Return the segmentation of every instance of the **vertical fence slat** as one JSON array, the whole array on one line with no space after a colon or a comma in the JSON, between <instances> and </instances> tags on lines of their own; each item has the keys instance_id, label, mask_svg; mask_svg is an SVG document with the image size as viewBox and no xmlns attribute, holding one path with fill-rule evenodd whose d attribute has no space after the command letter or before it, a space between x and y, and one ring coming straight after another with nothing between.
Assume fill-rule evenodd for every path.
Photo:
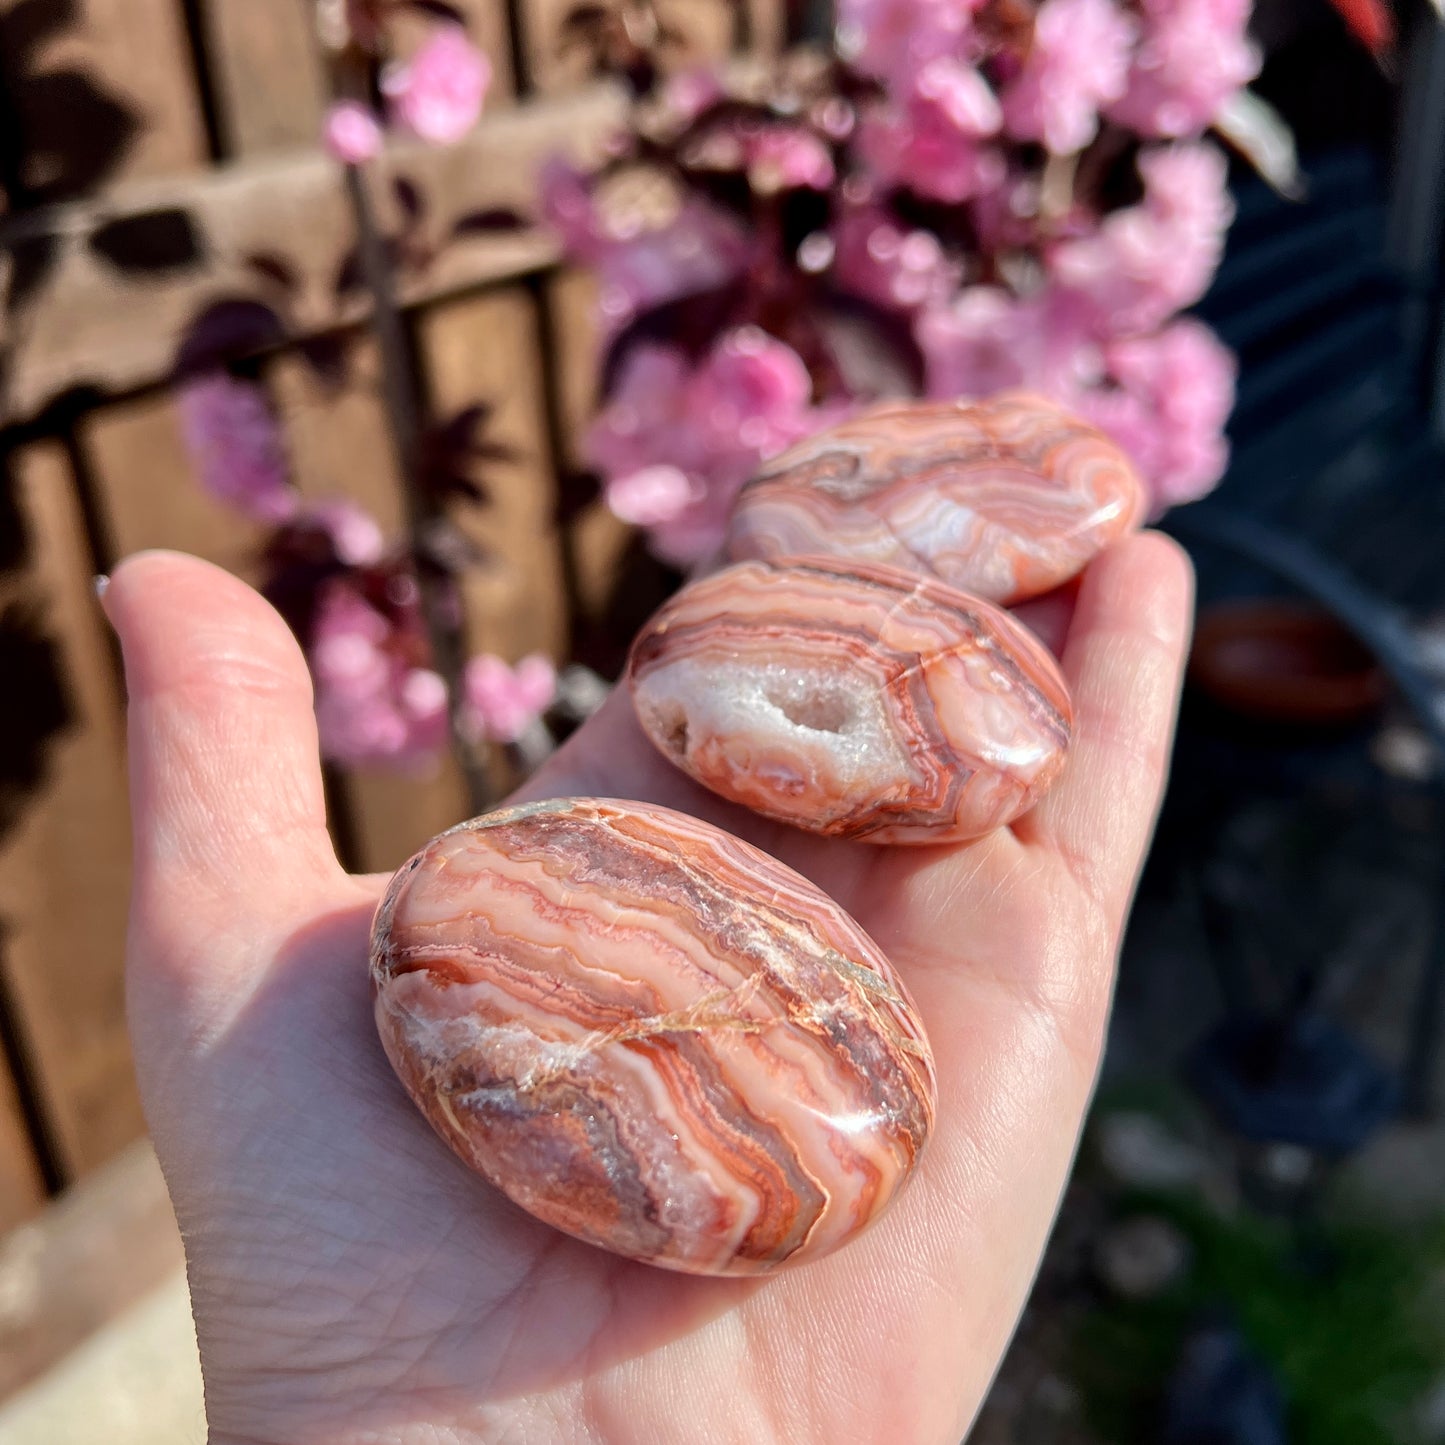
<instances>
[{"instance_id":1,"label":"vertical fence slat","mask_svg":"<svg viewBox=\"0 0 1445 1445\"><path fill-rule=\"evenodd\" d=\"M99 183L184 170L203 164L207 155L206 132L179 0L74 0L75 19L66 24L63 6L42 7L32 0L0 0L0 66L21 131L22 179L29 189L48 194L87 191ZM56 20L53 30L43 25L47 10ZM24 31L36 39L26 45Z\"/></svg>"},{"instance_id":2,"label":"vertical fence slat","mask_svg":"<svg viewBox=\"0 0 1445 1445\"><path fill-rule=\"evenodd\" d=\"M398 535L404 524L404 503L379 389L379 358L374 340L366 335L348 345L347 380L340 387L324 385L299 355L285 354L270 369L270 382L284 421L295 478L302 491L314 498L344 495L370 510L389 537ZM358 866L367 872L393 870L431 837L468 815L466 791L459 767L449 758L437 770L414 775L351 769L341 777Z\"/></svg>"},{"instance_id":3,"label":"vertical fence slat","mask_svg":"<svg viewBox=\"0 0 1445 1445\"><path fill-rule=\"evenodd\" d=\"M599 359L595 280L588 272L569 270L556 274L548 283L547 298L562 444L567 465L577 470L585 467L581 440L596 410ZM570 524L570 542L580 614L588 622L600 619L634 533L599 500L588 505Z\"/></svg>"},{"instance_id":4,"label":"vertical fence slat","mask_svg":"<svg viewBox=\"0 0 1445 1445\"><path fill-rule=\"evenodd\" d=\"M66 730L51 742L46 786L28 804L4 848L0 879L0 916L5 922L3 957L8 995L18 1010L17 1026L40 1097L40 1107L66 1179L77 1177L111 1157L144 1130L133 1079L124 1017L123 954L129 871L129 830L121 727L113 664L93 593L91 557L66 455L56 444L37 444L15 458L18 493L31 549L30 589L59 648L72 717Z\"/></svg>"},{"instance_id":5,"label":"vertical fence slat","mask_svg":"<svg viewBox=\"0 0 1445 1445\"><path fill-rule=\"evenodd\" d=\"M487 507L459 511L457 522L486 555L487 561L465 580L470 644L475 651L491 651L513 659L537 650L560 657L566 645L566 610L560 548L555 527L556 490L547 432L538 320L532 295L520 287L461 298L429 309L420 320L421 347L435 405L443 418L481 400L495 408L487 436L511 450L512 460L490 464L477 475L491 497Z\"/></svg>"},{"instance_id":6,"label":"vertical fence slat","mask_svg":"<svg viewBox=\"0 0 1445 1445\"><path fill-rule=\"evenodd\" d=\"M193 552L253 582L262 530L204 492L196 481L184 444L178 405L171 395L159 394L104 408L88 416L81 429L81 442L106 528L119 556L155 546Z\"/></svg>"},{"instance_id":7,"label":"vertical fence slat","mask_svg":"<svg viewBox=\"0 0 1445 1445\"><path fill-rule=\"evenodd\" d=\"M247 156L317 143L328 89L312 20L314 6L299 0L207 0L205 7L208 45L218 105L222 140L228 155Z\"/></svg>"},{"instance_id":8,"label":"vertical fence slat","mask_svg":"<svg viewBox=\"0 0 1445 1445\"><path fill-rule=\"evenodd\" d=\"M0 1234L4 1234L36 1213L44 1201L45 1193L41 1175L21 1109L14 1080L0 1061ZM0 852L0 867L5 856Z\"/></svg>"},{"instance_id":9,"label":"vertical fence slat","mask_svg":"<svg viewBox=\"0 0 1445 1445\"><path fill-rule=\"evenodd\" d=\"M567 15L578 6L578 0L521 0L522 50L531 86L541 92L552 93L575 88L587 76L588 58L578 50L563 51L561 30ZM686 39L680 58L690 60L726 54L733 46L737 31L733 0L659 0L658 8L666 23Z\"/></svg>"}]
</instances>

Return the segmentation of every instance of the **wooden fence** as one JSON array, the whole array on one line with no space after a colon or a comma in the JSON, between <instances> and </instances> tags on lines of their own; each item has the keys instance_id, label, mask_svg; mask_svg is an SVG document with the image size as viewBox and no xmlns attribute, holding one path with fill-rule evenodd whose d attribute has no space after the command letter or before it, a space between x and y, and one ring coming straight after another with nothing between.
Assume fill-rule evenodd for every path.
<instances>
[{"instance_id":1,"label":"wooden fence","mask_svg":"<svg viewBox=\"0 0 1445 1445\"><path fill-rule=\"evenodd\" d=\"M110 1159L142 1131L123 1020L122 954L129 862L122 703L116 655L93 598L92 578L139 547L181 547L251 576L258 535L194 485L168 383L181 330L208 300L265 292L247 256L279 252L297 277L290 308L298 332L337 334L352 362L343 387L322 386L294 349L269 356L263 374L283 421L298 486L306 493L349 495L398 528L403 504L375 379L377 357L359 301L338 312L334 277L354 239L341 171L315 146L326 93L307 0L0 0L0 267L4 501L0 522L0 1229L36 1212L46 1197ZM540 649L565 657L572 623L562 577L567 560L581 601L599 596L626 537L594 507L562 535L556 522L556 475L593 400L587 279L558 269L555 243L539 229L455 240L402 286L427 395L440 413L483 397L496 407L494 434L514 458L486 473L493 500L465 523L492 559L467 596L470 645L514 657ZM377 206L396 207L390 176L404 173L428 199L428 223L443 233L455 217L492 206L534 211L536 170L550 153L594 147L623 113L620 95L587 79L557 42L566 0L459 0L499 72L486 120L464 143L442 152L400 147L374 169ZM337 829L357 867L384 870L467 810L455 769L428 781L354 772L335 779ZM772 0L672 0L676 23L697 55L777 43L781 7Z\"/></svg>"}]
</instances>

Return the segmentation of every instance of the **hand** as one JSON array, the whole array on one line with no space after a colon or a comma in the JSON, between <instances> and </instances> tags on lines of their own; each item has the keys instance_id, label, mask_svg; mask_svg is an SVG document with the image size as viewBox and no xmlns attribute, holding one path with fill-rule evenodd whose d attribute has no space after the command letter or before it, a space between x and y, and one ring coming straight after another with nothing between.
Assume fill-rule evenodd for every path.
<instances>
[{"instance_id":1,"label":"hand","mask_svg":"<svg viewBox=\"0 0 1445 1445\"><path fill-rule=\"evenodd\" d=\"M526 795L595 794L660 802L714 819L798 868L839 900L888 951L914 994L935 1047L940 1081L938 1124L914 1181L877 1227L835 1255L764 1281L699 1280L621 1261L549 1231L466 1171L431 1133L391 1073L373 1029L366 964L369 919L386 880L345 876L328 841L309 682L301 653L277 614L235 579L190 558L149 553L119 568L104 599L123 646L128 681L136 866L127 991L142 1095L185 1239L214 1445L502 1441L955 1442L970 1425L1025 1300L1069 1167L1101 1053L1117 944L1161 790L1189 621L1188 564L1166 539L1145 533L1101 556L1059 616L1038 616L1057 638L1078 711L1075 745L1061 785L1015 826L966 847L893 851L822 840L763 823L701 792L652 752L619 694L535 778Z\"/></svg>"}]
</instances>

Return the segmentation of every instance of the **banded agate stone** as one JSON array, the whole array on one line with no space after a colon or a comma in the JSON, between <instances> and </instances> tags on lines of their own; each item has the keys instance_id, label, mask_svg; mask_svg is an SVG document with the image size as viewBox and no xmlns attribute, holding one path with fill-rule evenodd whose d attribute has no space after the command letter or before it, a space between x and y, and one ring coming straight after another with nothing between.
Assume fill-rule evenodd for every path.
<instances>
[{"instance_id":1,"label":"banded agate stone","mask_svg":"<svg viewBox=\"0 0 1445 1445\"><path fill-rule=\"evenodd\" d=\"M628 675L640 725L662 753L702 785L769 818L825 834L880 843L927 844L974 838L1006 824L1034 804L1062 768L1072 726L1072 704L1056 663L1029 631L1002 610L937 581L892 568L815 557L776 564L759 560L736 565L686 587L657 614L634 643Z\"/></svg>"},{"instance_id":2,"label":"banded agate stone","mask_svg":"<svg viewBox=\"0 0 1445 1445\"><path fill-rule=\"evenodd\" d=\"M636 1260L697 1274L749 1275L825 1254L874 1221L908 1179L934 1120L935 1082L931 1051L913 1005L878 946L823 892L765 854L701 821L642 803L576 799L530 805L478 818L434 839L396 875L377 914L370 956L377 1024L387 1053L405 1088L440 1136L469 1165L534 1216L575 1237Z\"/></svg>"},{"instance_id":3,"label":"banded agate stone","mask_svg":"<svg viewBox=\"0 0 1445 1445\"><path fill-rule=\"evenodd\" d=\"M1098 430L1053 403L1028 393L1012 391L979 403L929 402L884 405L830 429L780 455L742 492L733 516L726 547L733 560L823 553L890 564L940 578L975 595L1007 605L1050 590L1079 573L1098 551L1140 523L1146 506L1143 485L1123 452Z\"/></svg>"}]
</instances>

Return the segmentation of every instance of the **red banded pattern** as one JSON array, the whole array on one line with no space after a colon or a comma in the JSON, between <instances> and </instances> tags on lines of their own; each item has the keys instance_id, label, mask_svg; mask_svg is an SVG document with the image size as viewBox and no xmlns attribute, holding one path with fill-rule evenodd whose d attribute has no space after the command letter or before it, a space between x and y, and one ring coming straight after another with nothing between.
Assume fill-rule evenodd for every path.
<instances>
[{"instance_id":1,"label":"red banded pattern","mask_svg":"<svg viewBox=\"0 0 1445 1445\"><path fill-rule=\"evenodd\" d=\"M1072 726L1072 705L1055 661L1029 631L1002 610L940 582L893 568L815 557L779 563L741 563L690 585L664 606L635 642L628 672L639 722L661 752L704 786L767 817L826 834L883 843L937 843L978 837L1015 819L1039 798L1062 768Z\"/></svg>"},{"instance_id":2,"label":"red banded pattern","mask_svg":"<svg viewBox=\"0 0 1445 1445\"><path fill-rule=\"evenodd\" d=\"M1125 454L1101 432L1053 403L1025 392L1010 392L978 403L948 402L893 403L877 408L801 443L773 461L742 493L732 518L727 553L733 560L824 554L885 563L939 578L978 596L1008 605L1052 589L1080 572L1098 551L1139 524L1146 506L1143 486Z\"/></svg>"},{"instance_id":3,"label":"red banded pattern","mask_svg":"<svg viewBox=\"0 0 1445 1445\"><path fill-rule=\"evenodd\" d=\"M931 1051L915 1010L883 953L840 908L806 880L756 849L697 819L641 803L576 798L531 805L474 819L431 842L394 879L376 917L371 954L376 1018L386 1052L408 1093L454 1152L519 1205L559 1230L633 1259L699 1274L754 1274L831 1251L874 1220L908 1179L933 1122L935 1085Z\"/></svg>"}]
</instances>

